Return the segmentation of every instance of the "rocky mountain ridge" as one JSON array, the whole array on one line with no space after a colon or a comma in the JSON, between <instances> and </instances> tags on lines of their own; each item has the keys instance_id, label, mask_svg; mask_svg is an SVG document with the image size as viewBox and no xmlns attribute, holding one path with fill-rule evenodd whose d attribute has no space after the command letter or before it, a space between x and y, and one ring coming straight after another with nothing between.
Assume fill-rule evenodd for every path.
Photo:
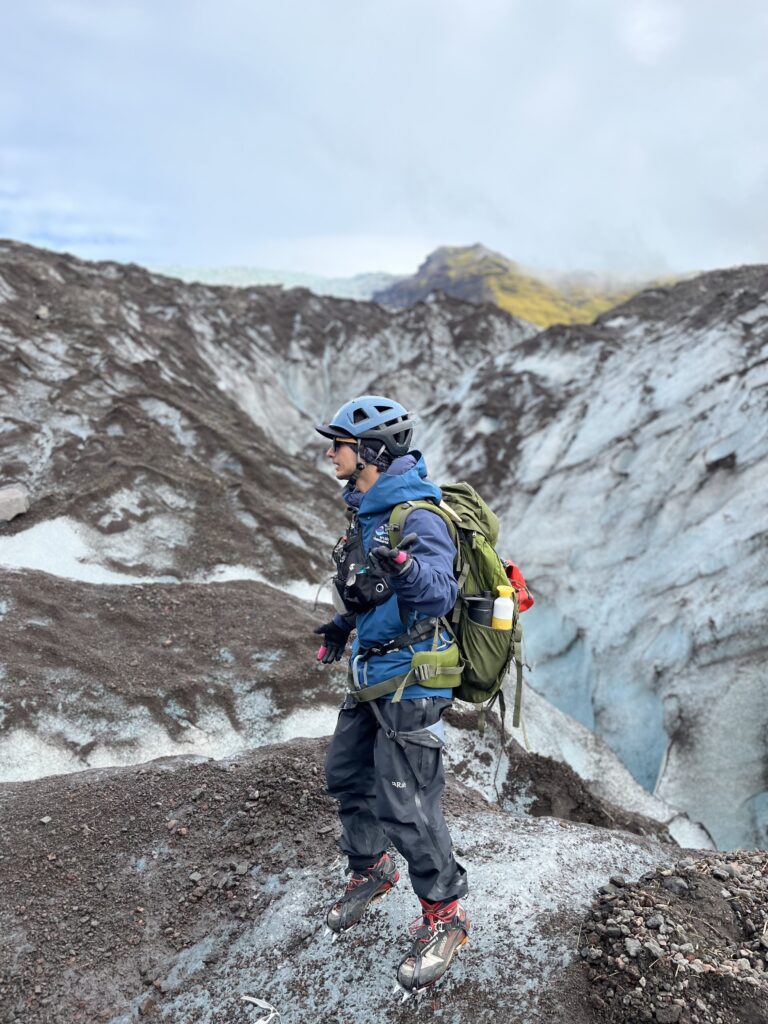
<instances>
[{"instance_id":1,"label":"rocky mountain ridge","mask_svg":"<svg viewBox=\"0 0 768 1024\"><path fill-rule=\"evenodd\" d=\"M614 284L605 284L593 275L562 275L545 277L526 270L510 259L481 245L469 246L442 246L427 256L414 275L400 279L374 292L372 297L374 301L393 308L405 308L425 299L433 292L441 292L454 297L479 303L493 303L515 316L542 328L555 324L586 323L625 300L642 287L642 283L618 287Z\"/></svg>"}]
</instances>

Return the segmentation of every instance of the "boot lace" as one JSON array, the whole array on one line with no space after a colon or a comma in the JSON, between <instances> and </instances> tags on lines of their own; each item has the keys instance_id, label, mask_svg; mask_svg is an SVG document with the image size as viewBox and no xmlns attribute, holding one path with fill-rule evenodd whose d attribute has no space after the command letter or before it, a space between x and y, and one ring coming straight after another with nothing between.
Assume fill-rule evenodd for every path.
<instances>
[{"instance_id":1,"label":"boot lace","mask_svg":"<svg viewBox=\"0 0 768 1024\"><path fill-rule=\"evenodd\" d=\"M350 893L357 887L373 879L383 881L384 877L383 867L385 863L385 858L383 855L379 860L368 868L363 872L347 869L350 873L350 878L346 886L345 893Z\"/></svg>"},{"instance_id":2,"label":"boot lace","mask_svg":"<svg viewBox=\"0 0 768 1024\"><path fill-rule=\"evenodd\" d=\"M449 903L432 903L422 900L422 914L409 924L409 933L416 942L427 943L433 938L436 933L443 931L455 921L460 920L459 901L455 900Z\"/></svg>"},{"instance_id":3,"label":"boot lace","mask_svg":"<svg viewBox=\"0 0 768 1024\"><path fill-rule=\"evenodd\" d=\"M357 872L352 872L346 886L345 892L349 893L350 892L360 885L370 880L370 874L364 874Z\"/></svg>"}]
</instances>

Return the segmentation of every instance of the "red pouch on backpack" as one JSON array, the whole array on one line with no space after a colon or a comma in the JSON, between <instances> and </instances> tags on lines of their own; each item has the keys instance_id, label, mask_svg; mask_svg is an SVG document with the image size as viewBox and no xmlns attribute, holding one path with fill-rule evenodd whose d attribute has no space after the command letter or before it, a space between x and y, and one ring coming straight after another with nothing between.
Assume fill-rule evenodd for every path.
<instances>
[{"instance_id":1,"label":"red pouch on backpack","mask_svg":"<svg viewBox=\"0 0 768 1024\"><path fill-rule=\"evenodd\" d=\"M534 599L528 588L524 577L520 569L516 564L509 560L503 560L503 564L510 584L516 591L519 610L522 613L534 605Z\"/></svg>"}]
</instances>

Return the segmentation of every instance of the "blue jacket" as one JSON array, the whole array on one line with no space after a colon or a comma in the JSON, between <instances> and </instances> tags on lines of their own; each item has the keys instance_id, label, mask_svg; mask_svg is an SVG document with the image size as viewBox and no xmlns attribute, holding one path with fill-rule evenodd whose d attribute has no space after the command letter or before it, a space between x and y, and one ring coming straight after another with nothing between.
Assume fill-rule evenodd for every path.
<instances>
[{"instance_id":1,"label":"blue jacket","mask_svg":"<svg viewBox=\"0 0 768 1024\"><path fill-rule=\"evenodd\" d=\"M453 570L456 549L445 524L439 516L428 511L417 509L407 519L407 533L415 532L419 538L410 550L412 565L402 576L390 578L395 595L381 605L357 615L355 627L357 631L352 647L352 660L360 649L394 638L425 617L446 615L454 606L458 589ZM345 502L357 512L366 553L373 547L389 544L386 526L393 506L408 500L441 499L441 489L427 479L426 466L420 452L414 452L395 460L368 491L363 493L348 487L344 493ZM411 650L407 648L382 656L375 656L360 664L359 682L370 685L407 673L411 666ZM403 699L427 696L450 697L452 691L411 684L404 690ZM413 645L415 650L429 650L433 639L428 638ZM400 612L401 608L410 613L408 621L404 627ZM441 647L447 646L451 639L445 634ZM336 615L336 623L344 626L344 620Z\"/></svg>"}]
</instances>

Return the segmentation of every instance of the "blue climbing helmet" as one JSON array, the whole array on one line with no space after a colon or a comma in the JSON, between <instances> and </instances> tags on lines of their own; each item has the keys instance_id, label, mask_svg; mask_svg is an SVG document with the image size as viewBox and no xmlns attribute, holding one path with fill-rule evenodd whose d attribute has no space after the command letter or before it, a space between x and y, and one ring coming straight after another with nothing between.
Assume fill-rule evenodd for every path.
<instances>
[{"instance_id":1,"label":"blue climbing helmet","mask_svg":"<svg viewBox=\"0 0 768 1024\"><path fill-rule=\"evenodd\" d=\"M413 419L402 405L391 399L381 396L366 395L352 400L342 405L329 423L315 427L319 433L328 438L348 437L357 439L365 449L379 457L386 452L392 459L405 454L409 451L413 430Z\"/></svg>"}]
</instances>

